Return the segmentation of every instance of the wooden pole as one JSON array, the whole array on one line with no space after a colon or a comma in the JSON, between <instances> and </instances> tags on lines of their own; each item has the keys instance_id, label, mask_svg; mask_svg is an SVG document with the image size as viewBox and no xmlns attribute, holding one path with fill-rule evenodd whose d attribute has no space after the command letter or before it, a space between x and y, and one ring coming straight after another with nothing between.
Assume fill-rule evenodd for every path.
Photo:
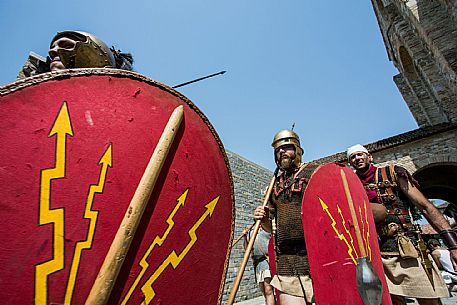
<instances>
[{"instance_id":1,"label":"wooden pole","mask_svg":"<svg viewBox=\"0 0 457 305\"><path fill-rule=\"evenodd\" d=\"M261 220L257 220L254 225L252 235L244 254L243 260L240 266L237 276L235 280L226 304L229 305L233 305L235 297L241 281L243 275L252 249L257 235L259 231L261 223ZM263 207L267 206L276 177L276 171L266 192L262 206Z\"/></svg>"},{"instance_id":2,"label":"wooden pole","mask_svg":"<svg viewBox=\"0 0 457 305\"><path fill-rule=\"evenodd\" d=\"M372 304L381 304L382 300L382 284L380 279L373 267L369 257L367 255L360 230L357 217L355 210L354 205L344 170L340 168L340 173L342 178L343 184L355 231L361 256L356 259L357 263L356 268L356 285L363 303L367 305Z\"/></svg>"},{"instance_id":3,"label":"wooden pole","mask_svg":"<svg viewBox=\"0 0 457 305\"><path fill-rule=\"evenodd\" d=\"M359 226L358 221L353 202L351 194L349 188L346 176L343 169L340 169L340 173L342 178L344 188L350 211L358 243L360 252L361 253L361 257L365 257L367 256L362 237Z\"/></svg>"},{"instance_id":4,"label":"wooden pole","mask_svg":"<svg viewBox=\"0 0 457 305\"><path fill-rule=\"evenodd\" d=\"M246 228L238 238L232 243L232 247L234 247L241 239L242 238L250 231L255 224L256 223L252 224Z\"/></svg>"},{"instance_id":5,"label":"wooden pole","mask_svg":"<svg viewBox=\"0 0 457 305\"><path fill-rule=\"evenodd\" d=\"M183 107L181 104L173 111L145 170L124 217L120 225L91 290L85 304L88 305L102 305L106 304L128 251L133 238L151 194L166 158L183 118Z\"/></svg>"}]
</instances>

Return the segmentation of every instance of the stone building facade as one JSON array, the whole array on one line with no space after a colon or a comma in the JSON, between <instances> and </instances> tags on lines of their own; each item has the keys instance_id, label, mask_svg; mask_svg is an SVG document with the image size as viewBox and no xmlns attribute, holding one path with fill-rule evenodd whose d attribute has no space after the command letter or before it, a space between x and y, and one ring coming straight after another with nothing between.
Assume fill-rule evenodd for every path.
<instances>
[{"instance_id":1,"label":"stone building facade","mask_svg":"<svg viewBox=\"0 0 457 305\"><path fill-rule=\"evenodd\" d=\"M393 79L415 119L419 127L418 129L365 145L373 155L375 164L384 165L390 160L407 168L420 183L422 192L430 199L441 199L450 202L449 210L454 210L457 217L457 18L457 2L449 0L371 0L389 59L400 72ZM322 163L333 161L347 162L346 153L342 152L317 160ZM388 118L383 118L382 123L389 124Z\"/></svg>"},{"instance_id":2,"label":"stone building facade","mask_svg":"<svg viewBox=\"0 0 457 305\"><path fill-rule=\"evenodd\" d=\"M395 82L418 124L421 127L456 121L457 117L456 99L457 95L457 26L456 18L457 2L448 0L371 0L376 15L389 58L400 73L393 78Z\"/></svg>"},{"instance_id":3,"label":"stone building facade","mask_svg":"<svg viewBox=\"0 0 457 305\"><path fill-rule=\"evenodd\" d=\"M457 2L448 0L371 0L389 59L400 72L393 79L419 126L418 129L365 145L372 154L376 165L384 165L392 161L408 169L418 181L425 196L431 199L441 199L450 202L446 212L450 216L457 218L457 22ZM320 164L333 161L347 162L346 153L342 152L317 160ZM382 123L389 124L388 117Z\"/></svg>"},{"instance_id":4,"label":"stone building facade","mask_svg":"<svg viewBox=\"0 0 457 305\"><path fill-rule=\"evenodd\" d=\"M434 126L430 126L421 128L365 145L372 155L375 165L386 165L391 161L406 168L419 182L422 191L427 198L432 199L441 199L449 202L451 206L457 204L457 123L447 123ZM316 160L320 164L336 161L345 163L348 161L345 152L342 152Z\"/></svg>"}]
</instances>

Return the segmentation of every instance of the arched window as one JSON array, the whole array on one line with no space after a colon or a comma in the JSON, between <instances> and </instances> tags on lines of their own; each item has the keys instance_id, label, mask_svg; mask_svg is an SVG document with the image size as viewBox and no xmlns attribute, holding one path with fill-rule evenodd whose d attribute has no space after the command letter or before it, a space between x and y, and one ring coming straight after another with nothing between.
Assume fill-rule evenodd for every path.
<instances>
[{"instance_id":1,"label":"arched window","mask_svg":"<svg viewBox=\"0 0 457 305\"><path fill-rule=\"evenodd\" d=\"M400 46L399 50L399 54L402 67L403 67L403 71L404 75L407 79L414 80L418 78L417 72L415 68L414 62L411 56L408 51L404 46Z\"/></svg>"}]
</instances>

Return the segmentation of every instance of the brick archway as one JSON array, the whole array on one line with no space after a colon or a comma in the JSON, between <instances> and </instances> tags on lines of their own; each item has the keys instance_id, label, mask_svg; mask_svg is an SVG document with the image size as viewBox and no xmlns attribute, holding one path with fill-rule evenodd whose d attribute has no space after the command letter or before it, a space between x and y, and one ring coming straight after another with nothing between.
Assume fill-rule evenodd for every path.
<instances>
[{"instance_id":1,"label":"brick archway","mask_svg":"<svg viewBox=\"0 0 457 305\"><path fill-rule=\"evenodd\" d=\"M419 169L413 174L414 178L419 181L423 194L428 198L441 199L452 203L457 204L457 157L449 155L439 155L433 157L433 160L428 159L429 163L418 165Z\"/></svg>"}]
</instances>

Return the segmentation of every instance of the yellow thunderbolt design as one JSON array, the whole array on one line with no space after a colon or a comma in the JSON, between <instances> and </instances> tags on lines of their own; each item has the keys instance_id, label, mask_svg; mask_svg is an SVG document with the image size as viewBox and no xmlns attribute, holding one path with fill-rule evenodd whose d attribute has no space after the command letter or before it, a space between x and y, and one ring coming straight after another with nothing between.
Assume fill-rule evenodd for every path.
<instances>
[{"instance_id":1,"label":"yellow thunderbolt design","mask_svg":"<svg viewBox=\"0 0 457 305\"><path fill-rule=\"evenodd\" d=\"M323 209L327 214L331 220L332 222L331 226L340 240L344 241L347 246L348 250L348 254L354 263L355 264L357 265L356 259L354 258L353 253L353 249L349 243L344 235L345 234L341 234L336 227L336 222L332 215L331 214L328 207L325 203L320 197L319 200ZM356 257L358 257L356 252Z\"/></svg>"},{"instance_id":2,"label":"yellow thunderbolt design","mask_svg":"<svg viewBox=\"0 0 457 305\"><path fill-rule=\"evenodd\" d=\"M66 147L66 142L67 136L73 136L73 132L66 102L64 102L48 136L51 137L56 134L55 167L50 169L45 169L41 171L39 212L39 225L53 224L53 258L36 266L35 279L35 304L42 305L47 305L48 276L64 268L64 208L51 209L50 205L51 183L52 180L65 177Z\"/></svg>"},{"instance_id":3,"label":"yellow thunderbolt design","mask_svg":"<svg viewBox=\"0 0 457 305\"><path fill-rule=\"evenodd\" d=\"M121 305L125 305L128 301L136 288L138 284L144 275L146 271L149 266L147 259L150 255L155 246L161 246L167 238L175 223L173 220L173 218L180 208L184 206L188 192L188 188L177 200L177 204L165 222L169 225L168 226L165 232L162 237L156 236L151 244L143 256L139 263L142 269L127 293L122 302Z\"/></svg>"},{"instance_id":4,"label":"yellow thunderbolt design","mask_svg":"<svg viewBox=\"0 0 457 305\"><path fill-rule=\"evenodd\" d=\"M192 227L189 231L189 235L191 239L184 249L179 255L173 250L158 268L146 282L141 289L145 297L145 298L142 304L146 305L150 303L155 296L155 292L152 287L153 284L159 277L169 264L175 269L179 264L185 257L190 250L197 241L196 231L207 217L211 217L218 202L220 195L206 205L205 204L206 210L203 214Z\"/></svg>"},{"instance_id":5,"label":"yellow thunderbolt design","mask_svg":"<svg viewBox=\"0 0 457 305\"><path fill-rule=\"evenodd\" d=\"M367 239L367 234L365 234L365 225L364 218L362 212L361 206L359 206L360 221L362 224L362 232L361 232L364 243L364 245L366 253L368 253L368 245L369 241ZM368 221L367 223L367 230L368 228Z\"/></svg>"},{"instance_id":6,"label":"yellow thunderbolt design","mask_svg":"<svg viewBox=\"0 0 457 305\"><path fill-rule=\"evenodd\" d=\"M367 240L369 240L370 236L370 228L367 215L367 205L365 201L364 202L365 220L367 226L366 239ZM366 244L367 250L366 248L367 253L370 258L370 262L371 261L372 255L371 247L369 242L366 242Z\"/></svg>"},{"instance_id":7,"label":"yellow thunderbolt design","mask_svg":"<svg viewBox=\"0 0 457 305\"><path fill-rule=\"evenodd\" d=\"M343 226L344 229L346 233L349 237L350 239L350 243L352 248L357 258L358 256L356 249L354 245L354 241L352 236L349 230L346 226L346 221L339 206L340 205L337 205L337 209L341 219Z\"/></svg>"},{"instance_id":8,"label":"yellow thunderbolt design","mask_svg":"<svg viewBox=\"0 0 457 305\"><path fill-rule=\"evenodd\" d=\"M102 166L97 185L90 185L89 192L86 202L86 206L84 214L84 218L89 220L89 227L86 241L79 241L76 245L74 256L72 262L69 279L67 286L64 303L66 305L71 304L76 278L81 258L82 252L85 249L90 249L92 246L93 239L98 216L98 211L92 210L92 206L96 193L103 193L108 167L112 167L112 147L110 144L101 158L98 164Z\"/></svg>"}]
</instances>

